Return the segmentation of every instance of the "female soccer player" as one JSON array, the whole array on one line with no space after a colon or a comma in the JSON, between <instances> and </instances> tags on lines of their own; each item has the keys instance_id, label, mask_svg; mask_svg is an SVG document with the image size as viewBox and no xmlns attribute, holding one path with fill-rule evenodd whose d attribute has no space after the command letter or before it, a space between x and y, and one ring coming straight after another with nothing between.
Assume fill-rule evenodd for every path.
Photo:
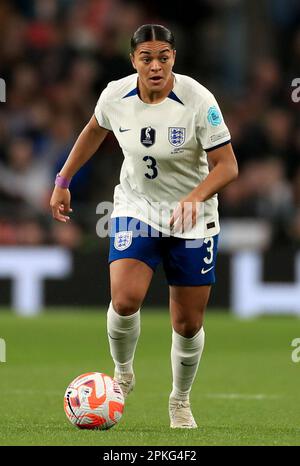
<instances>
[{"instance_id":1,"label":"female soccer player","mask_svg":"<svg viewBox=\"0 0 300 466\"><path fill-rule=\"evenodd\" d=\"M107 326L110 349L115 365L115 376L126 397L134 386L133 358L140 332L140 309L157 265L162 260L169 286L171 323L173 328L171 354L173 385L169 400L170 427L175 428L197 428L191 411L189 396L204 346L203 318L211 287L215 280L214 274L219 228L216 193L237 177L238 169L230 141L230 135L214 96L204 87L190 77L173 73L176 52L173 34L164 26L148 24L140 27L132 36L130 58L136 73L108 84L100 96L94 114L78 138L66 162L57 177L50 205L55 219L62 222L69 222L70 202L69 183L75 173L93 155L110 130L114 133L124 153L119 185L115 188L109 261L110 265L111 299L107 316Z\"/></svg>"}]
</instances>

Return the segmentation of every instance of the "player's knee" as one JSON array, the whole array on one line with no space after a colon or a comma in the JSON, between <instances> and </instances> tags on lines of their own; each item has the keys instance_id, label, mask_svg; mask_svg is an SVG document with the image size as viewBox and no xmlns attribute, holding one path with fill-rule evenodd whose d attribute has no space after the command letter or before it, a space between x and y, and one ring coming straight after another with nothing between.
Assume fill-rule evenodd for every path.
<instances>
[{"instance_id":1,"label":"player's knee","mask_svg":"<svg viewBox=\"0 0 300 466\"><path fill-rule=\"evenodd\" d=\"M112 304L114 309L118 314L122 316L126 316L131 315L138 311L140 307L140 300L134 297L126 296L122 297L121 297L114 299L116 300L112 300Z\"/></svg>"},{"instance_id":2,"label":"player's knee","mask_svg":"<svg viewBox=\"0 0 300 466\"><path fill-rule=\"evenodd\" d=\"M185 338L191 338L195 336L198 333L202 326L202 321L197 321L199 322L182 322L174 327L175 331Z\"/></svg>"}]
</instances>

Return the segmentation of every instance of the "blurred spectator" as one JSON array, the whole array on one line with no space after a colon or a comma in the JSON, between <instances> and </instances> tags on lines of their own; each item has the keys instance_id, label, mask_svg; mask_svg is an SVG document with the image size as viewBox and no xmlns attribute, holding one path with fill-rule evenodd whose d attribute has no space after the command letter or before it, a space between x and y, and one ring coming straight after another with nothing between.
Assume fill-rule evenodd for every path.
<instances>
[{"instance_id":1,"label":"blurred spectator","mask_svg":"<svg viewBox=\"0 0 300 466\"><path fill-rule=\"evenodd\" d=\"M45 233L42 227L36 220L32 219L28 219L21 222L17 225L16 232L17 236L16 240L17 244L22 245L26 245L30 246L39 245L45 243L46 239Z\"/></svg>"},{"instance_id":2,"label":"blurred spectator","mask_svg":"<svg viewBox=\"0 0 300 466\"><path fill-rule=\"evenodd\" d=\"M7 201L13 201L20 205L24 204L30 206L34 210L38 212L45 210L49 199L49 195L51 184L51 178L48 167L42 160L38 160L34 158L32 141L28 139L17 139L10 143L8 150L8 159L7 164L0 163L0 189Z\"/></svg>"},{"instance_id":3,"label":"blurred spectator","mask_svg":"<svg viewBox=\"0 0 300 466\"><path fill-rule=\"evenodd\" d=\"M72 249L76 249L81 245L83 240L81 231L80 227L76 223L72 222L67 224L63 224L57 223L53 224L51 231L51 242L58 245Z\"/></svg>"}]
</instances>

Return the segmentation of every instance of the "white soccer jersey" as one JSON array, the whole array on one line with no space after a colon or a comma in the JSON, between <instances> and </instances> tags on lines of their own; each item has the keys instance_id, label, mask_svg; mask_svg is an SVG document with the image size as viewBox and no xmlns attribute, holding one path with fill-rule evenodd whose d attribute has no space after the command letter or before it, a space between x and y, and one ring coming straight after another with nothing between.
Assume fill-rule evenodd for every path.
<instances>
[{"instance_id":1,"label":"white soccer jersey","mask_svg":"<svg viewBox=\"0 0 300 466\"><path fill-rule=\"evenodd\" d=\"M95 109L95 116L100 126L114 132L124 155L124 161L121 169L120 184L115 187L113 217L122 216L134 217L145 222L165 234L170 234L169 222L172 211L176 204L205 179L209 172L206 152L230 142L230 135L214 96L204 87L190 77L174 73L174 86L168 97L158 104L146 104L139 98L137 90L137 73L116 81L110 82L101 95ZM217 195L215 195L203 203L195 227L183 233L178 233L174 236L190 239L212 236L219 232Z\"/></svg>"}]
</instances>

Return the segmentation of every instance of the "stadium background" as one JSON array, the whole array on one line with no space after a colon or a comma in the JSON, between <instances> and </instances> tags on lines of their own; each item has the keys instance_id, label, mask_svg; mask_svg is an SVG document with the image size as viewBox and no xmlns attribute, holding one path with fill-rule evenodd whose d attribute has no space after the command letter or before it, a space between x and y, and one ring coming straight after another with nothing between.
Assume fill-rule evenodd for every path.
<instances>
[{"instance_id":1,"label":"stadium background","mask_svg":"<svg viewBox=\"0 0 300 466\"><path fill-rule=\"evenodd\" d=\"M0 383L3 404L11 408L1 414L0 443L9 444L99 444L99 437L75 433L64 426L61 398L67 383L78 374L95 368L101 353L101 370L112 371L111 361L101 339L105 337L105 311L110 297L107 261L108 239L96 235L97 205L102 201L111 201L123 157L112 134L97 153L72 181L72 221L66 225L55 223L51 216L49 202L55 175L64 162L77 136L92 114L99 94L109 81L133 72L128 58L130 37L138 25L151 22L164 24L175 32L177 52L175 72L191 75L212 91L219 102L232 135L233 146L240 166L240 177L219 195L222 233L220 252L217 263L217 282L211 297L207 322L209 338L201 370L205 376L196 388L206 399L203 421L207 427L201 442L215 444L299 444L297 389L299 385L299 367L291 361L291 340L300 336L298 321L290 317L240 322L229 315L234 309L233 295L239 288L241 270L232 266L236 254L253 252L263 259L262 281L275 287L273 301L275 312L300 312L299 274L295 269L300 240L300 103L292 99L292 81L300 77L300 4L298 0L223 0L198 0L168 2L108 0L0 0L0 77L6 82L6 102L0 102L0 334L7 342L7 363L0 366L3 376ZM147 362L157 375L169 370L169 329L167 322L168 289L162 271L158 269L145 303L144 339L137 360L137 371L143 374L128 413L129 419L118 431L118 444L147 443L200 444L197 436L179 438L155 426L146 433L142 430L150 421L144 407L157 396L157 402L152 408L158 420L160 401L168 392L160 377L152 394L147 394L148 372L144 372ZM46 312L35 319L14 318L17 269L24 278L32 265L34 253L44 248L63 248L72 265L65 277L45 278L40 297ZM29 287L29 305L23 309L19 302L19 312L30 313L31 294L39 291ZM46 257L36 259L49 264L54 256L53 250L45 249ZM294 296L290 309L281 298L286 295ZM104 440L112 445L116 442L114 431ZM154 352L152 334L160 343ZM203 409L201 401L194 400L195 408ZM27 402L25 413L22 401L24 392ZM43 399L37 400L36 395L42 392Z\"/></svg>"},{"instance_id":2,"label":"stadium background","mask_svg":"<svg viewBox=\"0 0 300 466\"><path fill-rule=\"evenodd\" d=\"M109 0L87 1L51 0L29 2L20 0L0 2L1 44L0 77L6 81L6 102L0 105L0 245L4 247L58 245L71 250L74 261L71 274L64 279L45 280L45 305L107 305L109 294L106 260L108 240L96 236L96 208L99 202L112 200L113 188L118 181L122 155L114 137L110 135L96 155L74 178L71 185L74 214L71 224L63 225L53 222L49 210L49 200L55 175L65 160L77 136L92 114L99 95L107 82L133 72L128 58L130 34L143 22L165 23L174 31L177 43L176 72L190 75L208 87L217 97L232 135L233 145L240 165L240 178L220 194L220 210L224 233L229 231L221 246L217 269L218 281L211 299L211 305L226 308L231 304L230 264L232 251L248 246L265 253L264 276L265 281L286 282L294 280L294 257L300 242L300 135L299 105L292 100L292 80L299 75L300 46L299 5L297 1L265 0L259 3L247 1L190 1L188 9L179 1L168 3ZM155 277L147 299L152 306L166 304L167 289L161 272ZM12 280L2 272L0 305L11 304Z\"/></svg>"}]
</instances>

